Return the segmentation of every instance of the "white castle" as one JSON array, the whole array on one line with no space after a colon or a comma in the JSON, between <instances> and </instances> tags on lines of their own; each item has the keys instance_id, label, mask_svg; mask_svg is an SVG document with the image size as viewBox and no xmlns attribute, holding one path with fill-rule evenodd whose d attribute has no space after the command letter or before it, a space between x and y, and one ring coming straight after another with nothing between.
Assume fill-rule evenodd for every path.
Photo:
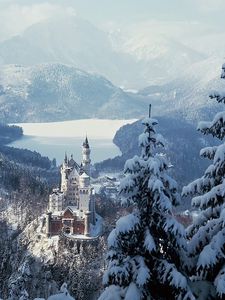
<instances>
[{"instance_id":1,"label":"white castle","mask_svg":"<svg viewBox=\"0 0 225 300\"><path fill-rule=\"evenodd\" d=\"M49 203L46 226L46 232L48 236L59 234L61 231L68 234L83 235L90 236L91 234L90 230L91 224L95 225L95 207L94 190L91 185L90 180L90 166L91 162L90 155L91 152L87 136L82 146L82 161L80 165L75 162L72 154L69 160L66 154L61 169L61 187L58 189L54 189L52 193L49 197Z\"/></svg>"}]
</instances>

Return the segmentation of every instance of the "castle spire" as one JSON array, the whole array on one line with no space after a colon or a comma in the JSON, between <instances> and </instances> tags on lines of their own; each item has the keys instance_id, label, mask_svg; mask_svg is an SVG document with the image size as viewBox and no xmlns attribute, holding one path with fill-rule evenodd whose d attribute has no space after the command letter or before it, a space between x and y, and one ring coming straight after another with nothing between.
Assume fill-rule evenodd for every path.
<instances>
[{"instance_id":1,"label":"castle spire","mask_svg":"<svg viewBox=\"0 0 225 300\"><path fill-rule=\"evenodd\" d=\"M64 162L67 164L68 160L66 151L65 154Z\"/></svg>"},{"instance_id":2,"label":"castle spire","mask_svg":"<svg viewBox=\"0 0 225 300\"><path fill-rule=\"evenodd\" d=\"M85 148L89 148L89 144L87 136L87 134L85 140L83 143L83 147Z\"/></svg>"},{"instance_id":3,"label":"castle spire","mask_svg":"<svg viewBox=\"0 0 225 300\"><path fill-rule=\"evenodd\" d=\"M91 161L90 156L90 152L91 152L87 136L87 134L84 143L83 141L82 154L82 161L83 169L89 176L90 174L90 165Z\"/></svg>"}]
</instances>

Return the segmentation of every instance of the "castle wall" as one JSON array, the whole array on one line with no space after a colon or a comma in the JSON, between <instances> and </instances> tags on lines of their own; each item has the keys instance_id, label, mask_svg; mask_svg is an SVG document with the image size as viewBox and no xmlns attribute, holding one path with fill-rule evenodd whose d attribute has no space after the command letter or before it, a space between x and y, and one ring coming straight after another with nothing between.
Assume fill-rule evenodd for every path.
<instances>
[{"instance_id":1,"label":"castle wall","mask_svg":"<svg viewBox=\"0 0 225 300\"><path fill-rule=\"evenodd\" d=\"M79 220L75 221L74 222L73 229L73 233L76 234L84 234L85 228L84 224L84 220L78 221Z\"/></svg>"},{"instance_id":2,"label":"castle wall","mask_svg":"<svg viewBox=\"0 0 225 300\"><path fill-rule=\"evenodd\" d=\"M63 220L62 216L61 218L55 219L51 219L49 223L48 234L50 236L54 235L58 235L63 231L65 232L67 228L70 228L70 233L75 234L84 234L85 232L85 224L84 220L76 220L75 218L72 220Z\"/></svg>"},{"instance_id":3,"label":"castle wall","mask_svg":"<svg viewBox=\"0 0 225 300\"><path fill-rule=\"evenodd\" d=\"M60 234L61 231L63 226L62 225L62 221L60 220L51 220L50 223L50 235L56 235Z\"/></svg>"},{"instance_id":4,"label":"castle wall","mask_svg":"<svg viewBox=\"0 0 225 300\"><path fill-rule=\"evenodd\" d=\"M64 212L63 216L64 218L73 219L74 219L74 216L72 212L68 209Z\"/></svg>"}]
</instances>

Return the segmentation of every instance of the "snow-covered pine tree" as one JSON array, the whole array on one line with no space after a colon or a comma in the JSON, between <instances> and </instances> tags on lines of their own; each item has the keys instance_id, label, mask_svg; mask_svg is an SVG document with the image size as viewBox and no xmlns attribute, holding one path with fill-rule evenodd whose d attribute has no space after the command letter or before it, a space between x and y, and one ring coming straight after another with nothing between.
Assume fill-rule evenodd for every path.
<instances>
[{"instance_id":1,"label":"snow-covered pine tree","mask_svg":"<svg viewBox=\"0 0 225 300\"><path fill-rule=\"evenodd\" d=\"M60 289L60 293L53 295L52 295L47 299L50 300L75 300L75 298L71 297L69 293L67 288L67 284L65 283L64 282Z\"/></svg>"},{"instance_id":2,"label":"snow-covered pine tree","mask_svg":"<svg viewBox=\"0 0 225 300\"><path fill-rule=\"evenodd\" d=\"M125 178L121 182L120 188L123 204L133 208L131 213L119 219L116 224L116 228L111 232L108 238L108 255L107 253L108 267L103 278L103 282L106 288L98 300L109 300L170 299L189 300L194 298L189 288L187 278L182 272L182 256L184 252L186 244L185 239L185 231L182 225L175 220L172 210L172 206L178 204L177 184L168 174L169 163L164 155L160 154L154 154L156 146L163 145L163 138L155 132L156 119L146 118L142 122L145 127L144 133L140 135L139 140L142 152L140 157L136 156L126 162L124 170L125 174Z\"/></svg>"},{"instance_id":3,"label":"snow-covered pine tree","mask_svg":"<svg viewBox=\"0 0 225 300\"><path fill-rule=\"evenodd\" d=\"M29 300L29 295L26 290L22 290L21 292L21 296L20 296L19 300Z\"/></svg>"},{"instance_id":4,"label":"snow-covered pine tree","mask_svg":"<svg viewBox=\"0 0 225 300\"><path fill-rule=\"evenodd\" d=\"M194 196L192 200L192 206L199 209L199 215L188 229L188 235L190 240L188 245L188 249L192 262L190 269L191 274L196 284L200 294L203 289L203 299L225 299L225 208L225 143L220 144L222 145L204 148L200 152L201 156L212 161L208 168L204 172L203 176L183 188L183 195L190 195ZM225 134L225 111L216 114L212 122L199 122L198 129L204 134L209 134L223 141ZM209 98L215 98L218 102L225 103L225 93L214 92ZM225 78L225 64L223 67L222 78ZM201 290L201 284L203 287Z\"/></svg>"}]
</instances>

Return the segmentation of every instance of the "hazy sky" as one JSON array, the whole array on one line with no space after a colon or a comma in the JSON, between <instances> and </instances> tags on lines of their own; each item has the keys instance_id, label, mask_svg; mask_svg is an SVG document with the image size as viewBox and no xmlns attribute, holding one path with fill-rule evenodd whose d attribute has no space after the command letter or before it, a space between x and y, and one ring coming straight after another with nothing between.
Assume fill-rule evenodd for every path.
<instances>
[{"instance_id":1,"label":"hazy sky","mask_svg":"<svg viewBox=\"0 0 225 300\"><path fill-rule=\"evenodd\" d=\"M225 23L224 13L225 11L225 0L47 0L0 0L0 39L5 39L20 32L30 25L50 17L76 13L78 15L100 26L109 25L118 27L136 23L141 21L152 20L156 22L170 22L199 23L199 26L206 27L210 27L216 30L223 30Z\"/></svg>"}]
</instances>

